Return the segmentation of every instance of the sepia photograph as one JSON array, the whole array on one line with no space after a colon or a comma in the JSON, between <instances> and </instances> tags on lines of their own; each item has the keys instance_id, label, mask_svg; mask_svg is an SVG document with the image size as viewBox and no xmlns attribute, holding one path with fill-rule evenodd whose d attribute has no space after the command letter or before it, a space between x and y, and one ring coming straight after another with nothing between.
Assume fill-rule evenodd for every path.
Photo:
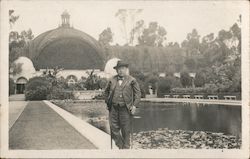
<instances>
[{"instance_id":1,"label":"sepia photograph","mask_svg":"<svg viewBox=\"0 0 250 159\"><path fill-rule=\"evenodd\" d=\"M206 158L249 158L249 152L249 10L249 1L108 1L55 1L8 1L2 0L1 5L1 99L1 158L45 158L49 157L72 158Z\"/></svg>"}]
</instances>

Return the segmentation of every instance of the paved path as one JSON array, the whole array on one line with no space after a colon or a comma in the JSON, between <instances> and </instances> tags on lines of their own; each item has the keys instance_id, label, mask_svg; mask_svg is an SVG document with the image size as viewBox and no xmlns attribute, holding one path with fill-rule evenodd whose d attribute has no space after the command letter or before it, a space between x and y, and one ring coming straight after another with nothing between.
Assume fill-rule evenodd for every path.
<instances>
[{"instance_id":1,"label":"paved path","mask_svg":"<svg viewBox=\"0 0 250 159\"><path fill-rule=\"evenodd\" d=\"M9 96L9 101L25 101L25 95L23 94L17 94Z\"/></svg>"},{"instance_id":2,"label":"paved path","mask_svg":"<svg viewBox=\"0 0 250 159\"><path fill-rule=\"evenodd\" d=\"M24 101L10 101L9 104L9 130L12 127L21 114L28 102Z\"/></svg>"},{"instance_id":3,"label":"paved path","mask_svg":"<svg viewBox=\"0 0 250 159\"><path fill-rule=\"evenodd\" d=\"M42 150L55 149L95 149L96 147L88 140L80 134L68 123L42 101L30 101L27 105L18 119L12 127L9 132L9 145L10 149L23 149L27 150L32 149Z\"/></svg>"},{"instance_id":4,"label":"paved path","mask_svg":"<svg viewBox=\"0 0 250 159\"><path fill-rule=\"evenodd\" d=\"M9 96L9 129L10 129L19 117L22 112L27 104L29 102L25 101L25 97L24 94L16 94L14 95Z\"/></svg>"}]
</instances>

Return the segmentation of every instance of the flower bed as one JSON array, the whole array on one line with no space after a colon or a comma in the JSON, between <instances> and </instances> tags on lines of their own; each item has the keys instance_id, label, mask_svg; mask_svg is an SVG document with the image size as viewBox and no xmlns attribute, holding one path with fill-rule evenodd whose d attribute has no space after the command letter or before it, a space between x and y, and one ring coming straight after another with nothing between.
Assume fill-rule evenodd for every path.
<instances>
[{"instance_id":1,"label":"flower bed","mask_svg":"<svg viewBox=\"0 0 250 159\"><path fill-rule=\"evenodd\" d=\"M196 131L174 130L170 130L166 128L162 128L164 129L159 129L155 131L146 131L137 133L133 133L133 148L136 149L191 149L239 149L241 145L241 140L236 137L237 136L226 135L222 133L216 133L200 131Z\"/></svg>"}]
</instances>

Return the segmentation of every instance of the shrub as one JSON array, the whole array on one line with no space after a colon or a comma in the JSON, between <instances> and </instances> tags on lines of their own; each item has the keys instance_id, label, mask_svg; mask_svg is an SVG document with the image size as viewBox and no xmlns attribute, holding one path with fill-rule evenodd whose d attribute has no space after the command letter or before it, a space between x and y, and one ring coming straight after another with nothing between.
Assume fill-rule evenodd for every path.
<instances>
[{"instance_id":1,"label":"shrub","mask_svg":"<svg viewBox=\"0 0 250 159\"><path fill-rule=\"evenodd\" d=\"M100 78L97 82L100 89L104 89L108 82L109 81L105 78Z\"/></svg>"},{"instance_id":2,"label":"shrub","mask_svg":"<svg viewBox=\"0 0 250 159\"><path fill-rule=\"evenodd\" d=\"M209 83L211 84L205 84L205 87L204 87L206 91L206 93L210 93L215 94L213 93L218 93L219 89L217 85L213 83Z\"/></svg>"},{"instance_id":3,"label":"shrub","mask_svg":"<svg viewBox=\"0 0 250 159\"><path fill-rule=\"evenodd\" d=\"M170 93L172 88L176 87L180 87L181 85L180 81L178 81L180 80L172 76L168 76L164 78L160 78L159 80L158 87L158 95L161 96L162 96L167 93Z\"/></svg>"},{"instance_id":4,"label":"shrub","mask_svg":"<svg viewBox=\"0 0 250 159\"><path fill-rule=\"evenodd\" d=\"M201 87L197 87L195 88L175 88L171 89L171 93L184 93L182 94L190 93L188 94L193 93L206 93L207 92L207 88Z\"/></svg>"},{"instance_id":5,"label":"shrub","mask_svg":"<svg viewBox=\"0 0 250 159\"><path fill-rule=\"evenodd\" d=\"M192 80L188 73L184 71L185 72L181 72L181 76L180 80L183 87L187 87L192 85Z\"/></svg>"},{"instance_id":6,"label":"shrub","mask_svg":"<svg viewBox=\"0 0 250 159\"><path fill-rule=\"evenodd\" d=\"M194 83L196 87L203 87L205 83L205 77L204 73L200 72L199 71L196 75L196 77L194 79Z\"/></svg>"},{"instance_id":7,"label":"shrub","mask_svg":"<svg viewBox=\"0 0 250 159\"><path fill-rule=\"evenodd\" d=\"M45 79L47 78L41 77L34 77L29 80L26 86L25 96L26 100L43 100L47 99L47 95L49 94L51 86L51 84L50 82Z\"/></svg>"},{"instance_id":8,"label":"shrub","mask_svg":"<svg viewBox=\"0 0 250 159\"><path fill-rule=\"evenodd\" d=\"M49 100L54 99L62 99L60 100L65 99L67 98L67 95L65 94L63 89L57 87L53 87L49 93L47 97L47 99L51 99Z\"/></svg>"},{"instance_id":9,"label":"shrub","mask_svg":"<svg viewBox=\"0 0 250 159\"><path fill-rule=\"evenodd\" d=\"M14 94L15 90L15 84L13 79L11 78L9 78L9 95L10 95Z\"/></svg>"}]
</instances>

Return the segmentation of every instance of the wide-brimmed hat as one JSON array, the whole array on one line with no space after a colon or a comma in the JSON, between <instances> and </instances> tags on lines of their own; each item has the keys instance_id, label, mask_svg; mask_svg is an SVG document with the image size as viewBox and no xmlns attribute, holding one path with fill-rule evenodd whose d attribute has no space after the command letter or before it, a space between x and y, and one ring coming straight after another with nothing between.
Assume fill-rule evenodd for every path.
<instances>
[{"instance_id":1,"label":"wide-brimmed hat","mask_svg":"<svg viewBox=\"0 0 250 159\"><path fill-rule=\"evenodd\" d=\"M112 68L117 69L121 67L128 67L130 65L126 63L120 60L121 61L118 61L116 66Z\"/></svg>"}]
</instances>

